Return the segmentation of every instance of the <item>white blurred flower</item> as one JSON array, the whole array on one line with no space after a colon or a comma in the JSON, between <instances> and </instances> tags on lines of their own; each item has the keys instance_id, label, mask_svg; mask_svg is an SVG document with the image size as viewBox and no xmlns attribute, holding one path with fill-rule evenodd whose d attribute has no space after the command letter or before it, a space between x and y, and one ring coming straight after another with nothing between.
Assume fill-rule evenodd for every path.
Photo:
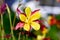
<instances>
[{"instance_id":1,"label":"white blurred flower","mask_svg":"<svg viewBox=\"0 0 60 40\"><path fill-rule=\"evenodd\" d=\"M16 10L19 4L23 4L18 8L20 9L24 8L24 6L26 2L26 0L20 0L22 1L16 0L12 5L11 7L14 12L16 12Z\"/></svg>"},{"instance_id":2,"label":"white blurred flower","mask_svg":"<svg viewBox=\"0 0 60 40\"><path fill-rule=\"evenodd\" d=\"M34 8L35 10L37 6L38 6L39 2L32 0L34 1L31 1L27 2L25 6L28 7L30 7L33 12Z\"/></svg>"}]
</instances>

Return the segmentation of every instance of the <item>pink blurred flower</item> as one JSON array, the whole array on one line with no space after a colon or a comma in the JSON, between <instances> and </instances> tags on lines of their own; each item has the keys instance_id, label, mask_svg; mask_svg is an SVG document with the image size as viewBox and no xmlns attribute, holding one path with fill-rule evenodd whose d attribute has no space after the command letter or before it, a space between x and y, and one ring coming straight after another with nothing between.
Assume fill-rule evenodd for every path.
<instances>
[{"instance_id":1,"label":"pink blurred flower","mask_svg":"<svg viewBox=\"0 0 60 40\"><path fill-rule=\"evenodd\" d=\"M20 23L17 23L15 30L19 29L17 28L22 28L24 24L23 22L18 22Z\"/></svg>"}]
</instances>

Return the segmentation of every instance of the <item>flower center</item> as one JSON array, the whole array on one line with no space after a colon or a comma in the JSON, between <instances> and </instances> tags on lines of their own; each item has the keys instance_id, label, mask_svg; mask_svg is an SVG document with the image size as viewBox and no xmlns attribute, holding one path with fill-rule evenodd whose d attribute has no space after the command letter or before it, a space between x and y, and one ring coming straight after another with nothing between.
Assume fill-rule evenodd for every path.
<instances>
[{"instance_id":1,"label":"flower center","mask_svg":"<svg viewBox=\"0 0 60 40\"><path fill-rule=\"evenodd\" d=\"M25 22L28 23L28 19L27 18Z\"/></svg>"},{"instance_id":2,"label":"flower center","mask_svg":"<svg viewBox=\"0 0 60 40\"><path fill-rule=\"evenodd\" d=\"M25 22L26 23L30 24L30 18L27 18Z\"/></svg>"}]
</instances>

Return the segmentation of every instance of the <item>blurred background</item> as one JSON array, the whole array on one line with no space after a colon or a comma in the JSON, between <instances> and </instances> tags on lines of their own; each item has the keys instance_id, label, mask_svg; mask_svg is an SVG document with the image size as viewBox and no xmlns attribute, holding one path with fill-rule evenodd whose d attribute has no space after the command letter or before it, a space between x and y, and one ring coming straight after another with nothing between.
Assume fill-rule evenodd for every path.
<instances>
[{"instance_id":1,"label":"blurred background","mask_svg":"<svg viewBox=\"0 0 60 40\"><path fill-rule=\"evenodd\" d=\"M46 38L42 40L60 40L60 0L0 0L0 27L1 27L1 13L2 15L3 14L3 27L4 28L0 28L0 33L1 33L1 30L4 29L4 33L5 32L3 37L8 39L3 39L5 40L13 40L8 38L11 37L10 31L11 33L10 25L9 16L7 10L4 11L4 10L3 11L3 13L1 12L1 8L2 9L4 9L4 7L1 6L5 3L7 3L8 7L9 6L11 13L11 19L13 25L13 21L14 23L14 25L14 27L13 26L12 29L14 29L14 28L15 27L18 22L20 22L17 12L16 13L17 8L23 12L24 8L26 7L30 7L32 11L37 10L35 9L40 9L40 12L42 16L43 21L45 17L45 20L49 20L50 22L50 24L48 23L44 23L46 22L42 23L49 29L49 31L46 35ZM22 39L25 40L23 39L28 40L37 40L34 38L38 37L36 36L40 34L40 31L37 31L37 32L33 30L34 31L29 32L29 33L23 30L13 30L13 33L13 34L16 39L14 40L18 40L19 33L21 32L21 37L20 35L21 39L22 40ZM52 16L50 17L52 17L51 20L48 19L48 17ZM26 34L29 34L29 37L26 37ZM1 38L1 36L2 34L0 34L0 40ZM18 6L20 3L21 5L18 7ZM15 23L14 21L14 17L15 19ZM23 38L25 37L28 39ZM55 21L56 19L56 23Z\"/></svg>"}]
</instances>

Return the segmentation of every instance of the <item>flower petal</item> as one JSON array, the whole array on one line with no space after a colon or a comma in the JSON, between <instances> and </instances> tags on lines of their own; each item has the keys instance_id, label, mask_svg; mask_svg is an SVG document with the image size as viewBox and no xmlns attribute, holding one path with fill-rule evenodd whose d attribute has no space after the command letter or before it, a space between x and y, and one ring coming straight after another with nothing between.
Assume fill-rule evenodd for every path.
<instances>
[{"instance_id":1,"label":"flower petal","mask_svg":"<svg viewBox=\"0 0 60 40\"><path fill-rule=\"evenodd\" d=\"M29 18L31 14L31 10L28 6L25 10L25 11L27 18Z\"/></svg>"},{"instance_id":2,"label":"flower petal","mask_svg":"<svg viewBox=\"0 0 60 40\"><path fill-rule=\"evenodd\" d=\"M16 25L15 30L17 30L18 28L22 28L24 24L23 22L20 22Z\"/></svg>"},{"instance_id":3,"label":"flower petal","mask_svg":"<svg viewBox=\"0 0 60 40\"><path fill-rule=\"evenodd\" d=\"M37 40L43 40L43 37L40 35L38 35L37 38Z\"/></svg>"},{"instance_id":4,"label":"flower petal","mask_svg":"<svg viewBox=\"0 0 60 40\"><path fill-rule=\"evenodd\" d=\"M47 27L46 29L45 27L42 32L44 34L46 34L48 31Z\"/></svg>"},{"instance_id":5,"label":"flower petal","mask_svg":"<svg viewBox=\"0 0 60 40\"><path fill-rule=\"evenodd\" d=\"M29 24L25 24L24 26L24 30L29 31L30 29L30 25Z\"/></svg>"},{"instance_id":6,"label":"flower petal","mask_svg":"<svg viewBox=\"0 0 60 40\"><path fill-rule=\"evenodd\" d=\"M34 22L41 24L43 21L41 20L35 20Z\"/></svg>"},{"instance_id":7,"label":"flower petal","mask_svg":"<svg viewBox=\"0 0 60 40\"><path fill-rule=\"evenodd\" d=\"M0 11L1 9L1 13L5 12L6 8L6 3L3 3L1 6Z\"/></svg>"},{"instance_id":8,"label":"flower petal","mask_svg":"<svg viewBox=\"0 0 60 40\"><path fill-rule=\"evenodd\" d=\"M49 16L48 19L49 26L50 25L56 24L56 20L53 16Z\"/></svg>"},{"instance_id":9,"label":"flower petal","mask_svg":"<svg viewBox=\"0 0 60 40\"><path fill-rule=\"evenodd\" d=\"M43 40L45 37L45 35L37 35L37 40Z\"/></svg>"},{"instance_id":10,"label":"flower petal","mask_svg":"<svg viewBox=\"0 0 60 40\"><path fill-rule=\"evenodd\" d=\"M18 14L22 13L20 9L19 11L18 7L17 10L16 10Z\"/></svg>"},{"instance_id":11,"label":"flower petal","mask_svg":"<svg viewBox=\"0 0 60 40\"><path fill-rule=\"evenodd\" d=\"M36 12L32 15L30 19L31 21L39 19L41 15L38 10L37 12Z\"/></svg>"},{"instance_id":12,"label":"flower petal","mask_svg":"<svg viewBox=\"0 0 60 40\"><path fill-rule=\"evenodd\" d=\"M26 18L27 17L23 14L20 14L19 17L21 21L25 22Z\"/></svg>"},{"instance_id":13,"label":"flower petal","mask_svg":"<svg viewBox=\"0 0 60 40\"><path fill-rule=\"evenodd\" d=\"M40 24L36 23L37 22L32 22L31 25L33 29L37 31L38 30L40 29Z\"/></svg>"},{"instance_id":14,"label":"flower petal","mask_svg":"<svg viewBox=\"0 0 60 40\"><path fill-rule=\"evenodd\" d=\"M31 14L32 15L36 12L40 10L41 9L36 9L38 10L34 10Z\"/></svg>"}]
</instances>

